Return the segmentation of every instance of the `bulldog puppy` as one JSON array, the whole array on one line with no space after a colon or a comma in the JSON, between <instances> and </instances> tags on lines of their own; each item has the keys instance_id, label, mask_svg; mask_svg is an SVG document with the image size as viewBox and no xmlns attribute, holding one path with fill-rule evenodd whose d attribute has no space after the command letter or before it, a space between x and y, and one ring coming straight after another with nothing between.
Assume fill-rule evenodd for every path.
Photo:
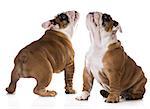
<instances>
[{"instance_id":1,"label":"bulldog puppy","mask_svg":"<svg viewBox=\"0 0 150 109\"><path fill-rule=\"evenodd\" d=\"M142 70L140 66L136 65L136 64L133 59L130 58L125 52L119 40L117 40L116 32L119 30L122 32L121 28L118 22L112 19L110 15L101 13L99 12L93 12L88 14L86 19L87 27L89 31L91 40L91 45L85 59L85 66L83 74L83 90L81 95L76 98L78 100L87 100L90 95L90 92L92 88L94 78L101 84L104 89L100 91L101 95L106 98L106 102L110 103L114 103L119 102L120 95L123 99L129 100L133 100L142 99L145 92L145 86L147 79L146 79Z\"/></svg>"},{"instance_id":2,"label":"bulldog puppy","mask_svg":"<svg viewBox=\"0 0 150 109\"><path fill-rule=\"evenodd\" d=\"M14 61L15 65L11 75L11 80L10 84L8 88L6 88L6 91L11 94L15 92L16 86L17 81L21 78L35 78L37 82L37 84L35 88L34 89L34 93L39 95L42 96L49 96L54 97L57 93L54 91L50 91L45 89L49 84L50 83L52 78L52 74L60 72L64 70L65 76L65 93L68 94L74 94L75 92L72 81L74 72L74 52L70 39L71 38L73 33L74 27L79 17L79 16L78 12L74 11L68 11L57 15L54 19L48 21L43 23L42 27L48 30L45 33L40 39L35 41L28 45L19 52Z\"/></svg>"}]
</instances>

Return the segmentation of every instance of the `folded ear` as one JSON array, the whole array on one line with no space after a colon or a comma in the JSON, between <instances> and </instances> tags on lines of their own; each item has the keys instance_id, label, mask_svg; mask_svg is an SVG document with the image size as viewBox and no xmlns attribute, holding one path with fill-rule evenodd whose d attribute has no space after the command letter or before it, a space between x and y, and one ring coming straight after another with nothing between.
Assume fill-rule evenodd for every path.
<instances>
[{"instance_id":1,"label":"folded ear","mask_svg":"<svg viewBox=\"0 0 150 109\"><path fill-rule=\"evenodd\" d=\"M116 27L113 27L113 31L112 29L113 33L115 33L119 30L120 33L122 33L122 29L119 23Z\"/></svg>"},{"instance_id":2,"label":"folded ear","mask_svg":"<svg viewBox=\"0 0 150 109\"><path fill-rule=\"evenodd\" d=\"M118 25L118 29L120 32L121 33L122 33L122 29L120 25Z\"/></svg>"},{"instance_id":3,"label":"folded ear","mask_svg":"<svg viewBox=\"0 0 150 109\"><path fill-rule=\"evenodd\" d=\"M54 26L51 22L50 20L48 21L47 21L43 23L42 22L42 27L45 29L50 29Z\"/></svg>"}]
</instances>

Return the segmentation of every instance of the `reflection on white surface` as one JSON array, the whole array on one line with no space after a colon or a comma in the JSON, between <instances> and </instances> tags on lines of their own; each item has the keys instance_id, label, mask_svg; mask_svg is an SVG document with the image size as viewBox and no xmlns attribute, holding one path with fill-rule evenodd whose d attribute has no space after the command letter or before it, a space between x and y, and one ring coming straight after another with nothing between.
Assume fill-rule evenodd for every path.
<instances>
[{"instance_id":1,"label":"reflection on white surface","mask_svg":"<svg viewBox=\"0 0 150 109\"><path fill-rule=\"evenodd\" d=\"M99 92L100 91L96 88L99 87L99 84L95 83L92 91L88 101L79 101L75 100L75 98L77 95L78 94L68 95L61 91L57 91L58 93L59 94L55 97L40 97L36 95L35 95L31 92L28 93L23 95L24 94L19 95L24 91L22 90L18 90L21 91L19 94L16 93L12 95L11 95L4 93L1 97L4 101L7 108L5 109L94 109L101 109L99 108L106 109L143 109L147 109L147 108L149 105L149 100L148 91L146 94L143 100L131 101L126 101L122 100L118 103L113 104L105 103L104 101L105 99L100 96ZM1 100L2 102L2 99Z\"/></svg>"},{"instance_id":2,"label":"reflection on white surface","mask_svg":"<svg viewBox=\"0 0 150 109\"><path fill-rule=\"evenodd\" d=\"M146 107L147 104L144 103L144 100L132 101L122 101L116 104L111 104L105 103L103 98L99 97L101 99L97 99L95 98L99 98L95 96L97 95L91 95L94 97L92 97L87 101L78 101L74 99L75 96L73 95L69 96L67 95L59 96L55 98L44 97L26 98L29 99L33 99L28 101L31 101L29 102L26 100L20 99L23 97L19 98L15 97L14 95L12 96L5 95L8 97L8 108L11 109L61 109L93 109L91 108L97 109L101 108L106 109L114 109L112 108L119 109L146 109L147 105Z\"/></svg>"},{"instance_id":3,"label":"reflection on white surface","mask_svg":"<svg viewBox=\"0 0 150 109\"><path fill-rule=\"evenodd\" d=\"M8 106L10 109L20 109L20 103L17 97L13 95L8 95L7 93Z\"/></svg>"},{"instance_id":4,"label":"reflection on white surface","mask_svg":"<svg viewBox=\"0 0 150 109\"><path fill-rule=\"evenodd\" d=\"M43 109L54 108L56 105L56 100L57 102L56 98L44 97L36 97L38 98L34 99L31 105L31 109Z\"/></svg>"}]
</instances>

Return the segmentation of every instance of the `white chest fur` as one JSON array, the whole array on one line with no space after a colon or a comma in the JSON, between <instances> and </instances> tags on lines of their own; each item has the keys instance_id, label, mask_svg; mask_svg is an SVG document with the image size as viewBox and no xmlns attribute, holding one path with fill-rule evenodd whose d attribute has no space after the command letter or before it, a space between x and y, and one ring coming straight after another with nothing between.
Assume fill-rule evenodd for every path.
<instances>
[{"instance_id":1,"label":"white chest fur","mask_svg":"<svg viewBox=\"0 0 150 109\"><path fill-rule=\"evenodd\" d=\"M108 37L109 38L101 39L101 42L99 44L99 46L98 46L93 43L90 48L86 55L86 67L89 73L90 72L91 72L95 79L99 82L101 82L100 77L99 79L99 74L102 70L104 66L103 65L103 58L105 54L107 51L109 45L118 41L117 40L116 38L114 39L112 39Z\"/></svg>"},{"instance_id":2,"label":"white chest fur","mask_svg":"<svg viewBox=\"0 0 150 109\"><path fill-rule=\"evenodd\" d=\"M89 73L90 72L91 72L96 80L99 82L101 82L99 76L99 74L102 70L103 66L103 62L102 61L106 51L107 51L107 47L101 47L91 46L87 54L86 55L86 67Z\"/></svg>"}]
</instances>

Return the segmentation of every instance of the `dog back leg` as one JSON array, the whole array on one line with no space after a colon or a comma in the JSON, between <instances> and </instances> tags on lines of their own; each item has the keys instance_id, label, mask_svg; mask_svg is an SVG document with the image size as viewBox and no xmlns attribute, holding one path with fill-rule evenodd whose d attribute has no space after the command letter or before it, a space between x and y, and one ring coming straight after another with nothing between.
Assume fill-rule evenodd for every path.
<instances>
[{"instance_id":1,"label":"dog back leg","mask_svg":"<svg viewBox=\"0 0 150 109\"><path fill-rule=\"evenodd\" d=\"M105 98L107 98L109 94L109 92L105 90L100 90L100 94Z\"/></svg>"},{"instance_id":2,"label":"dog back leg","mask_svg":"<svg viewBox=\"0 0 150 109\"><path fill-rule=\"evenodd\" d=\"M145 92L145 85L147 80L144 76L144 78L140 79L134 86L129 89L123 94L123 98L125 98L127 100L135 100L142 99Z\"/></svg>"},{"instance_id":3,"label":"dog back leg","mask_svg":"<svg viewBox=\"0 0 150 109\"><path fill-rule=\"evenodd\" d=\"M51 77L47 77L49 76L46 77L42 79L38 79L37 82L37 84L33 91L34 93L40 96L46 97L47 96L53 97L54 96L57 94L55 91L50 91L45 89L49 84L51 80Z\"/></svg>"},{"instance_id":4,"label":"dog back leg","mask_svg":"<svg viewBox=\"0 0 150 109\"><path fill-rule=\"evenodd\" d=\"M49 76L39 79L35 79L37 80L37 84L33 91L34 93L40 96L46 97L47 96L53 97L54 96L57 94L55 91L50 91L45 89L49 84L51 81L51 77Z\"/></svg>"},{"instance_id":5,"label":"dog back leg","mask_svg":"<svg viewBox=\"0 0 150 109\"><path fill-rule=\"evenodd\" d=\"M19 79L20 78L19 73L21 70L19 72L19 68L20 69L18 65L16 65L13 70L11 74L11 81L8 88L6 88L6 91L11 94L15 92L17 82Z\"/></svg>"},{"instance_id":6,"label":"dog back leg","mask_svg":"<svg viewBox=\"0 0 150 109\"><path fill-rule=\"evenodd\" d=\"M51 82L52 76L52 67L51 66L47 67L46 64L42 66L41 65L37 66L35 66L39 68L38 71L34 70L32 70L37 72L36 75L32 76L36 79L37 83L37 84L33 91L34 93L39 95L40 96L46 97L47 96L52 97L56 95L57 93L54 91L46 90L46 88L49 84ZM31 73L33 74L32 71Z\"/></svg>"}]
</instances>

